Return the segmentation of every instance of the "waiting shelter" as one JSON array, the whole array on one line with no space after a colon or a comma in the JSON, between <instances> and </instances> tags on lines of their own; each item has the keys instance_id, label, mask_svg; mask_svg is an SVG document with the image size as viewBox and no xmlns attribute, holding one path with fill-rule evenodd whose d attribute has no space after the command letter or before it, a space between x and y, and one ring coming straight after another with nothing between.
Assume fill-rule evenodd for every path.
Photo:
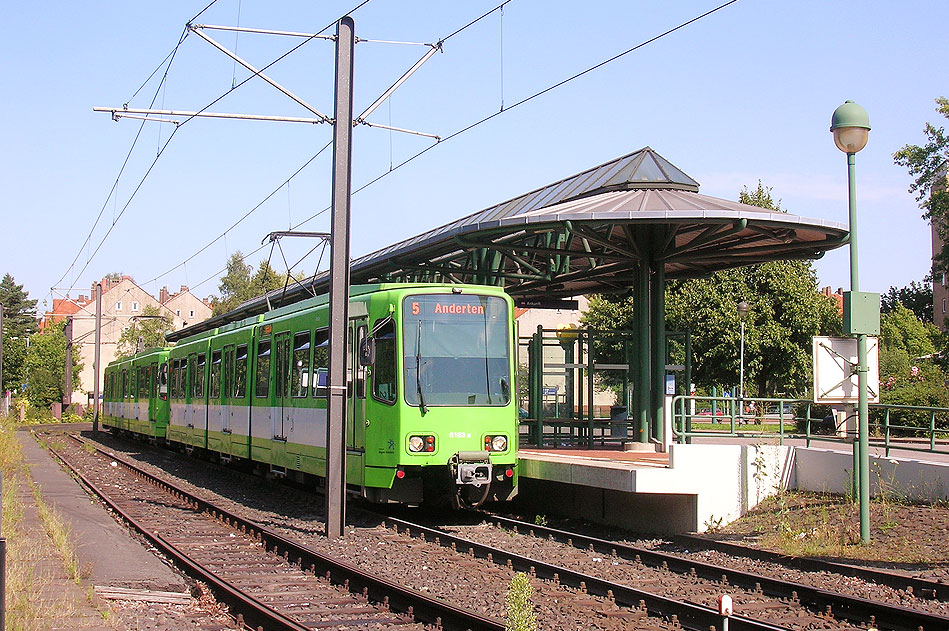
<instances>
[{"instance_id":1,"label":"waiting shelter","mask_svg":"<svg viewBox=\"0 0 949 631\"><path fill-rule=\"evenodd\" d=\"M503 286L510 295L521 298L553 299L593 293L633 294L635 322L628 338L630 420L637 440L665 442L663 418L667 361L664 294L666 280L705 276L719 270L778 260L819 258L827 251L846 244L849 234L846 225L825 220L807 218L699 194L699 183L652 149L647 147L353 260L351 266L351 282L456 282ZM232 312L190 328L189 332L213 328L232 318L260 313L328 289L329 272L322 272L296 285L247 302Z\"/></svg>"}]
</instances>

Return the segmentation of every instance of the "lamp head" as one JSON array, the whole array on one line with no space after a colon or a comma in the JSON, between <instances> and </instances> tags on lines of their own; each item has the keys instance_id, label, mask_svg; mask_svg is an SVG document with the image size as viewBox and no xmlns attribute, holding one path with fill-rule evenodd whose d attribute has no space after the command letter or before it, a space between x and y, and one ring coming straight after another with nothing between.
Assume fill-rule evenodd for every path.
<instances>
[{"instance_id":1,"label":"lamp head","mask_svg":"<svg viewBox=\"0 0 949 631\"><path fill-rule=\"evenodd\" d=\"M836 146L845 153L856 153L863 149L867 144L870 127L868 114L865 109L852 101L848 100L833 112L830 130L833 134Z\"/></svg>"},{"instance_id":2,"label":"lamp head","mask_svg":"<svg viewBox=\"0 0 949 631\"><path fill-rule=\"evenodd\" d=\"M750 305L743 300L739 302L736 308L739 318L743 321L746 317L750 310Z\"/></svg>"}]
</instances>

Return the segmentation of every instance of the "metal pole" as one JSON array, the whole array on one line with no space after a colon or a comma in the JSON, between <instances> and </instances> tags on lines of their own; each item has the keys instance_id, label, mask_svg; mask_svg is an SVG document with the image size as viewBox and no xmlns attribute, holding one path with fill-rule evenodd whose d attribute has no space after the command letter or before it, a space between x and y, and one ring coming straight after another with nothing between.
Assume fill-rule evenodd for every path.
<instances>
[{"instance_id":1,"label":"metal pole","mask_svg":"<svg viewBox=\"0 0 949 631\"><path fill-rule=\"evenodd\" d=\"M102 288L101 283L96 283L96 309L95 332L94 373L94 396L93 433L97 435L100 409L99 400L100 395L101 349L101 302Z\"/></svg>"},{"instance_id":2,"label":"metal pole","mask_svg":"<svg viewBox=\"0 0 949 631\"><path fill-rule=\"evenodd\" d=\"M662 260L654 261L654 266L650 289L652 308L652 325L651 330L652 334L653 378L653 419L654 427L652 435L661 445L665 445L664 423L665 375L666 354L664 294L664 264Z\"/></svg>"},{"instance_id":3,"label":"metal pole","mask_svg":"<svg viewBox=\"0 0 949 631\"><path fill-rule=\"evenodd\" d=\"M869 509L870 495L869 489L868 386L867 335L862 333L857 335L858 355L858 420L859 466L858 477L861 541L866 544L870 541ZM855 153L848 153L849 222L850 232L849 246L850 254L851 292L855 293L859 291L858 257L856 199L855 168Z\"/></svg>"},{"instance_id":4,"label":"metal pole","mask_svg":"<svg viewBox=\"0 0 949 631\"><path fill-rule=\"evenodd\" d=\"M72 370L73 366L72 355L72 348L73 320L72 316L67 316L64 329L64 333L66 341L65 354L65 384L63 397L64 409L71 405L72 399Z\"/></svg>"},{"instance_id":5,"label":"metal pole","mask_svg":"<svg viewBox=\"0 0 949 631\"><path fill-rule=\"evenodd\" d=\"M644 259L639 262L637 291L634 303L634 313L640 314L636 317L637 333L637 349L639 362L637 373L638 380L636 384L636 420L638 427L636 438L639 442L648 443L650 439L650 407L652 386L650 352L650 321L649 262Z\"/></svg>"},{"instance_id":6,"label":"metal pole","mask_svg":"<svg viewBox=\"0 0 949 631\"><path fill-rule=\"evenodd\" d=\"M739 410L741 414L744 409L743 403L744 397L744 348L745 326L744 318L742 319L740 325L740 373L739 396Z\"/></svg>"},{"instance_id":7,"label":"metal pole","mask_svg":"<svg viewBox=\"0 0 949 631\"><path fill-rule=\"evenodd\" d=\"M334 149L330 283L330 322L328 419L326 441L326 535L331 539L343 536L345 523L346 463L346 416L347 394L346 371L349 286L350 277L349 256L350 205L351 197L352 92L354 41L354 20L347 16L339 21L337 29L337 60L335 90L336 98L334 132Z\"/></svg>"}]
</instances>

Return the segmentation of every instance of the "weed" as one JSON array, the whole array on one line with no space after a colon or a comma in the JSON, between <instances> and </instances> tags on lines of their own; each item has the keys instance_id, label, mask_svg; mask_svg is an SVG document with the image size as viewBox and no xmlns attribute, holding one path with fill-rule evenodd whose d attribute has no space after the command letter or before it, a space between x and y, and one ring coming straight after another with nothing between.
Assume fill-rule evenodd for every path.
<instances>
[{"instance_id":1,"label":"weed","mask_svg":"<svg viewBox=\"0 0 949 631\"><path fill-rule=\"evenodd\" d=\"M30 480L30 484L40 518L45 530L62 557L64 566L69 576L77 585L81 583L82 575L80 565L75 546L72 540L70 528L65 524L57 511L43 500L40 487Z\"/></svg>"},{"instance_id":2,"label":"weed","mask_svg":"<svg viewBox=\"0 0 949 631\"><path fill-rule=\"evenodd\" d=\"M532 602L533 588L526 573L516 573L512 579L505 599L506 611L506 620L505 631L536 631L536 617Z\"/></svg>"},{"instance_id":3,"label":"weed","mask_svg":"<svg viewBox=\"0 0 949 631\"><path fill-rule=\"evenodd\" d=\"M535 525L542 526L547 526L548 522L546 516L542 515L536 515L534 521Z\"/></svg>"},{"instance_id":4,"label":"weed","mask_svg":"<svg viewBox=\"0 0 949 631\"><path fill-rule=\"evenodd\" d=\"M724 518L722 517L717 518L713 515L710 515L708 519L705 522L705 532L712 534L716 533L720 531L723 525Z\"/></svg>"}]
</instances>

